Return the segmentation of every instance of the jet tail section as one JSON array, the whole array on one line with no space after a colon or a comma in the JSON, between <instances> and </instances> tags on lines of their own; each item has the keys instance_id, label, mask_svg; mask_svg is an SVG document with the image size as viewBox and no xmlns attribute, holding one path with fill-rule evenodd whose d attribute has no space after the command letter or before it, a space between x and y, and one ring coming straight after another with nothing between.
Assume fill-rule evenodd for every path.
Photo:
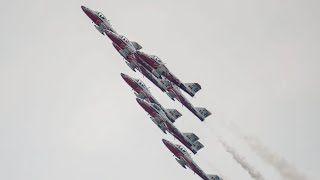
<instances>
[{"instance_id":1,"label":"jet tail section","mask_svg":"<svg viewBox=\"0 0 320 180\"><path fill-rule=\"evenodd\" d=\"M203 122L204 120L204 119L211 115L211 112L209 111L205 108L199 107L197 107L195 108L198 113L199 113L202 120Z\"/></svg>"},{"instance_id":2,"label":"jet tail section","mask_svg":"<svg viewBox=\"0 0 320 180\"><path fill-rule=\"evenodd\" d=\"M224 180L221 178L217 175L212 175L208 174L207 176L208 176L210 180Z\"/></svg>"},{"instance_id":3,"label":"jet tail section","mask_svg":"<svg viewBox=\"0 0 320 180\"><path fill-rule=\"evenodd\" d=\"M142 46L137 43L138 42L132 41L131 42L131 43L134 47L137 51L138 50L142 49Z\"/></svg>"},{"instance_id":4,"label":"jet tail section","mask_svg":"<svg viewBox=\"0 0 320 180\"><path fill-rule=\"evenodd\" d=\"M198 141L195 141L193 144L194 148L195 146L196 151L198 151L204 147L204 145Z\"/></svg>"},{"instance_id":5,"label":"jet tail section","mask_svg":"<svg viewBox=\"0 0 320 180\"><path fill-rule=\"evenodd\" d=\"M192 143L196 141L200 139L193 133L181 133Z\"/></svg>"},{"instance_id":6,"label":"jet tail section","mask_svg":"<svg viewBox=\"0 0 320 180\"><path fill-rule=\"evenodd\" d=\"M171 121L172 122L174 123L176 119L177 119L183 115L178 111L175 109L165 109L166 114Z\"/></svg>"},{"instance_id":7,"label":"jet tail section","mask_svg":"<svg viewBox=\"0 0 320 180\"><path fill-rule=\"evenodd\" d=\"M185 86L188 87L192 94L195 95L200 89L201 91L201 87L200 84L196 83L184 83Z\"/></svg>"}]
</instances>

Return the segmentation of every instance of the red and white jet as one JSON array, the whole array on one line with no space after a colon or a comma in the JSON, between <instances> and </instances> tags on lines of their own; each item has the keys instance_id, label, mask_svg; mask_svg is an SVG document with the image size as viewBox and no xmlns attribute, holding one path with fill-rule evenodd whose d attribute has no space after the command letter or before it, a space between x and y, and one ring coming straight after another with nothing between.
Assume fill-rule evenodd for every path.
<instances>
[{"instance_id":1,"label":"red and white jet","mask_svg":"<svg viewBox=\"0 0 320 180\"><path fill-rule=\"evenodd\" d=\"M106 18L101 12L95 11L92 10L84 6L81 6L81 7L84 12L93 22L95 27L100 33L104 35L105 30L108 30L113 32L116 33L116 32L112 27L108 20Z\"/></svg>"},{"instance_id":2,"label":"red and white jet","mask_svg":"<svg viewBox=\"0 0 320 180\"><path fill-rule=\"evenodd\" d=\"M165 133L167 131L177 139L183 144L191 151L195 154L201 149L204 147L198 140L200 139L193 133L183 133L179 131L167 117L166 114L157 104L148 102L148 101L138 98L136 100L145 111L150 115L153 122L157 124L160 129Z\"/></svg>"},{"instance_id":3,"label":"red and white jet","mask_svg":"<svg viewBox=\"0 0 320 180\"><path fill-rule=\"evenodd\" d=\"M204 172L193 160L186 150L180 145L174 144L167 140L163 139L162 140L163 142L166 146L174 155L177 162L184 168L188 167L189 168L195 173L200 176L203 180L223 180L218 175L214 175L206 174Z\"/></svg>"},{"instance_id":4,"label":"red and white jet","mask_svg":"<svg viewBox=\"0 0 320 180\"><path fill-rule=\"evenodd\" d=\"M204 119L211 115L211 112L206 109L207 108L199 107L194 107L182 93L178 87L174 84L171 84L171 86L167 88L166 94L173 100L177 99L180 103L186 107L196 116L202 121L206 120Z\"/></svg>"},{"instance_id":5,"label":"red and white jet","mask_svg":"<svg viewBox=\"0 0 320 180\"><path fill-rule=\"evenodd\" d=\"M179 87L184 91L190 95L192 98L201 88L201 86L197 83L183 83L172 73L169 70L161 60L160 58L154 55L150 55L139 51L137 52L137 56L145 62L148 66L152 67L152 71L151 69L152 74L158 78L159 78L163 75L165 77L170 81Z\"/></svg>"},{"instance_id":6,"label":"red and white jet","mask_svg":"<svg viewBox=\"0 0 320 180\"><path fill-rule=\"evenodd\" d=\"M123 73L121 73L122 78L123 78L128 85L135 91L135 95L139 98L147 100L149 102L157 104L162 110L166 115L171 122L176 122L174 121L183 115L180 112L175 109L166 109L162 107L160 103L156 100L147 87L144 83L144 82L138 79L133 78Z\"/></svg>"},{"instance_id":7,"label":"red and white jet","mask_svg":"<svg viewBox=\"0 0 320 180\"><path fill-rule=\"evenodd\" d=\"M111 40L113 45L117 51L121 54L126 61L126 63L134 72L136 68L137 69L140 69L141 64L137 61L136 54L137 50L143 49L142 48L142 46L138 44L139 43L133 41L129 41L125 36L121 35L118 34L108 30L106 30L105 33L110 39Z\"/></svg>"}]
</instances>

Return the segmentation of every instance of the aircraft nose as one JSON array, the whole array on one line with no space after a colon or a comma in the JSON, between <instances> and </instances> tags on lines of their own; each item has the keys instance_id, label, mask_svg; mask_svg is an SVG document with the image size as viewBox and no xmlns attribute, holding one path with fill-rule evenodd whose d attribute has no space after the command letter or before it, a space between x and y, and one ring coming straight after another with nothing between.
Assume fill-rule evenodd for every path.
<instances>
[{"instance_id":1,"label":"aircraft nose","mask_svg":"<svg viewBox=\"0 0 320 180\"><path fill-rule=\"evenodd\" d=\"M85 6L81 6L81 9L84 10L87 8Z\"/></svg>"},{"instance_id":2,"label":"aircraft nose","mask_svg":"<svg viewBox=\"0 0 320 180\"><path fill-rule=\"evenodd\" d=\"M122 73L121 74L122 78L126 78L126 74Z\"/></svg>"},{"instance_id":3,"label":"aircraft nose","mask_svg":"<svg viewBox=\"0 0 320 180\"><path fill-rule=\"evenodd\" d=\"M168 146L170 143L168 140L164 139L162 139L163 143L168 147Z\"/></svg>"}]
</instances>

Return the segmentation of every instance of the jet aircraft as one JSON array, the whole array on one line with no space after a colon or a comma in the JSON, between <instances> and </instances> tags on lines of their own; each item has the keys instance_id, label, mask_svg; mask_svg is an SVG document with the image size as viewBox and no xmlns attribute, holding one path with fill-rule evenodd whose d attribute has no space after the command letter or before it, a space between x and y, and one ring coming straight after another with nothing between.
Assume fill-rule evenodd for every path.
<instances>
[{"instance_id":1,"label":"jet aircraft","mask_svg":"<svg viewBox=\"0 0 320 180\"><path fill-rule=\"evenodd\" d=\"M134 69L140 69L141 64L138 62L137 61L136 54L137 50L143 49L142 48L142 46L138 44L139 43L133 41L129 41L125 36L121 35L118 34L108 30L106 30L105 33L110 39L111 40L113 45L115 48L121 55L126 60L126 64L134 71L136 70Z\"/></svg>"},{"instance_id":2,"label":"jet aircraft","mask_svg":"<svg viewBox=\"0 0 320 180\"><path fill-rule=\"evenodd\" d=\"M204 147L198 140L200 139L193 133L183 133L178 130L174 125L167 117L165 113L157 104L148 102L148 101L138 98L137 97L137 101L144 110L150 115L153 122L158 125L159 128L165 133L167 131L177 139L183 144L191 151L195 154L201 149Z\"/></svg>"},{"instance_id":3,"label":"jet aircraft","mask_svg":"<svg viewBox=\"0 0 320 180\"><path fill-rule=\"evenodd\" d=\"M105 30L108 30L113 32L116 33L116 31L114 30L109 22L106 18L101 12L95 11L92 10L84 6L81 6L81 7L84 12L93 22L95 27L100 33L104 35Z\"/></svg>"},{"instance_id":4,"label":"jet aircraft","mask_svg":"<svg viewBox=\"0 0 320 180\"><path fill-rule=\"evenodd\" d=\"M163 142L166 146L174 155L176 160L182 167L186 169L186 167L190 168L193 172L200 176L203 180L223 180L217 175L212 175L204 173L204 172L193 160L187 151L180 145L174 144L168 140L162 139Z\"/></svg>"},{"instance_id":5,"label":"jet aircraft","mask_svg":"<svg viewBox=\"0 0 320 180\"><path fill-rule=\"evenodd\" d=\"M171 72L169 70L165 65L160 58L154 55L150 55L140 51L138 51L137 54L137 56L141 59L147 64L152 67L151 73L152 71L153 75L159 78L163 75L165 77L170 81L179 87L184 91L190 95L192 98L201 88L201 86L197 83L183 83Z\"/></svg>"},{"instance_id":6,"label":"jet aircraft","mask_svg":"<svg viewBox=\"0 0 320 180\"><path fill-rule=\"evenodd\" d=\"M147 87L144 83L144 82L138 79L133 78L128 75L121 73L122 78L123 78L130 87L135 91L135 95L139 98L147 100L149 102L157 104L162 110L164 112L171 122L175 122L176 119L182 116L182 114L178 111L175 109L166 109L162 107L160 103L156 100Z\"/></svg>"}]
</instances>

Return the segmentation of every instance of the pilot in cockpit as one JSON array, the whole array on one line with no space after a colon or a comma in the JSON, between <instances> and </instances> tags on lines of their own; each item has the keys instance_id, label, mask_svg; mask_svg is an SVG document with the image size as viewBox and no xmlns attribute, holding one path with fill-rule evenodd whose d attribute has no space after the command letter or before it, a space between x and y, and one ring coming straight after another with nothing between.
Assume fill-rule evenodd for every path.
<instances>
[{"instance_id":1,"label":"pilot in cockpit","mask_svg":"<svg viewBox=\"0 0 320 180\"><path fill-rule=\"evenodd\" d=\"M98 16L103 20L107 19L106 18L101 12L97 12Z\"/></svg>"},{"instance_id":2,"label":"pilot in cockpit","mask_svg":"<svg viewBox=\"0 0 320 180\"><path fill-rule=\"evenodd\" d=\"M144 83L140 80L136 81L139 82L137 83L144 87L146 87Z\"/></svg>"},{"instance_id":3,"label":"pilot in cockpit","mask_svg":"<svg viewBox=\"0 0 320 180\"><path fill-rule=\"evenodd\" d=\"M162 63L161 59L158 57L154 55L153 58L153 60L154 58L157 62Z\"/></svg>"}]
</instances>

